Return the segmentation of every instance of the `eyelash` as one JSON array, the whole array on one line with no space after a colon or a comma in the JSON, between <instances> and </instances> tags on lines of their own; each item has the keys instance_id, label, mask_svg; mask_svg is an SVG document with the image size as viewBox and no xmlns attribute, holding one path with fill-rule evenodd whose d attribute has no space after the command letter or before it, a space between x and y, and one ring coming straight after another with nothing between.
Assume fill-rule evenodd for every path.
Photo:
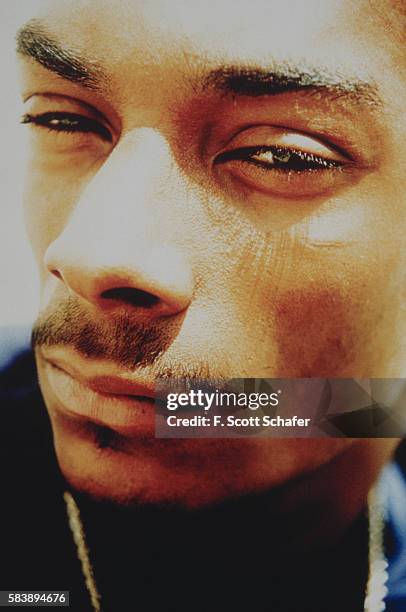
<instances>
[{"instance_id":1,"label":"eyelash","mask_svg":"<svg viewBox=\"0 0 406 612\"><path fill-rule=\"evenodd\" d=\"M32 124L42 128L46 128L53 132L76 133L94 133L101 137L104 141L112 142L112 136L109 130L101 123L91 118L85 117L74 113L50 112L37 115L26 114L21 118L21 123L26 124Z\"/></svg>"},{"instance_id":2,"label":"eyelash","mask_svg":"<svg viewBox=\"0 0 406 612\"><path fill-rule=\"evenodd\" d=\"M259 147L245 147L221 153L215 160L215 164L221 164L230 161L241 161L251 164L268 171L276 171L288 173L296 173L337 169L344 167L344 163L339 161L325 158L303 151L290 148L275 146L261 146ZM254 158L262 153L271 153L273 157L272 163Z\"/></svg>"},{"instance_id":3,"label":"eyelash","mask_svg":"<svg viewBox=\"0 0 406 612\"><path fill-rule=\"evenodd\" d=\"M232 161L239 161L249 163L267 171L277 171L287 173L299 173L324 170L340 169L344 166L343 162L324 158L304 151L276 146L258 146L256 147L244 147L221 153L215 160L216 165ZM95 133L105 141L112 142L112 135L106 127L96 120L73 113L59 112L49 112L37 115L25 114L20 121L24 124L31 124L48 129L53 132L74 133ZM263 153L271 153L273 157L272 163L254 158Z\"/></svg>"}]
</instances>

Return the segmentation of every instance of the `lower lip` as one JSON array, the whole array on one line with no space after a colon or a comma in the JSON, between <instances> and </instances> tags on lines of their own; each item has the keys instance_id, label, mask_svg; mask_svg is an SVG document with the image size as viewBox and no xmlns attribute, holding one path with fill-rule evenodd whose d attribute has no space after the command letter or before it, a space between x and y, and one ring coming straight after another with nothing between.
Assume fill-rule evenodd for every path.
<instances>
[{"instance_id":1,"label":"lower lip","mask_svg":"<svg viewBox=\"0 0 406 612\"><path fill-rule=\"evenodd\" d=\"M91 421L101 426L110 428L124 435L138 434L153 431L155 410L153 399L146 399L122 395L99 393L82 384L64 371L47 362L46 367L46 373L48 382L62 409L71 415Z\"/></svg>"}]
</instances>

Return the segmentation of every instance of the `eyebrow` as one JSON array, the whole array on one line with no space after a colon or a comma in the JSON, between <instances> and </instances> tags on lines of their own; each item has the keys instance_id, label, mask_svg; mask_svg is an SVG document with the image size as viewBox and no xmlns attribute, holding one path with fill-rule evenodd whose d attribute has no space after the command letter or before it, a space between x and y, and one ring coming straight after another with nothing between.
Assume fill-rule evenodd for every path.
<instances>
[{"instance_id":1,"label":"eyebrow","mask_svg":"<svg viewBox=\"0 0 406 612\"><path fill-rule=\"evenodd\" d=\"M47 34L42 26L36 19L30 21L17 32L16 38L17 44L16 49L19 54L33 59L47 69L70 81L91 89L100 89L101 82L104 80L101 69L93 62L87 62L83 60L72 50L63 48L51 37Z\"/></svg>"},{"instance_id":2,"label":"eyebrow","mask_svg":"<svg viewBox=\"0 0 406 612\"><path fill-rule=\"evenodd\" d=\"M357 78L350 78L334 72L306 66L300 67L287 62L270 69L228 67L217 69L210 73L206 80L206 86L220 91L226 94L254 97L267 96L273 96L293 92L307 92L312 93L319 92L326 95L332 100L344 98L356 102L362 102L369 106L380 106L380 99L375 85Z\"/></svg>"},{"instance_id":3,"label":"eyebrow","mask_svg":"<svg viewBox=\"0 0 406 612\"><path fill-rule=\"evenodd\" d=\"M357 78L346 77L337 72L305 66L298 66L291 62L282 62L268 69L254 67L226 66L212 70L201 79L200 86L202 90L210 89L225 94L252 97L274 96L292 92L320 93L333 100L344 98L357 103L361 102L370 107L380 106L380 100L375 85ZM19 30L16 36L18 53L33 59L47 69L70 81L94 90L100 90L107 79L98 63L84 60L72 50L61 46L56 40L49 36L39 20L33 18Z\"/></svg>"}]
</instances>

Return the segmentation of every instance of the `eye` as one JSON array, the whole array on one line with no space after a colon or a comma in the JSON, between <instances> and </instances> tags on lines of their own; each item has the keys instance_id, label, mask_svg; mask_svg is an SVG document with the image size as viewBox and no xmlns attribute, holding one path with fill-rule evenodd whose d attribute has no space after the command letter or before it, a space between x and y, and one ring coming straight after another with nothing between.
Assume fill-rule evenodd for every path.
<instances>
[{"instance_id":1,"label":"eye","mask_svg":"<svg viewBox=\"0 0 406 612\"><path fill-rule=\"evenodd\" d=\"M299 172L330 169L342 167L342 163L336 160L326 158L304 151L297 150L276 146L261 146L257 147L246 147L235 150L227 151L219 155L216 159L216 164L224 163L229 161L238 160L253 164L261 168L268 170L277 170L285 172Z\"/></svg>"},{"instance_id":2,"label":"eye","mask_svg":"<svg viewBox=\"0 0 406 612\"><path fill-rule=\"evenodd\" d=\"M64 112L47 112L40 114L26 114L21 118L21 123L26 124L31 124L41 128L45 128L54 132L75 133L80 133L84 134L91 133L95 134L107 142L112 142L112 134L102 123L92 118L80 114Z\"/></svg>"},{"instance_id":3,"label":"eye","mask_svg":"<svg viewBox=\"0 0 406 612\"><path fill-rule=\"evenodd\" d=\"M269 126L254 126L238 133L214 159L214 168L221 181L231 182L234 187L242 187L245 199L249 193L263 193L288 198L310 198L330 192L348 180L354 165L350 157L333 144L328 144L315 137L286 129Z\"/></svg>"}]
</instances>

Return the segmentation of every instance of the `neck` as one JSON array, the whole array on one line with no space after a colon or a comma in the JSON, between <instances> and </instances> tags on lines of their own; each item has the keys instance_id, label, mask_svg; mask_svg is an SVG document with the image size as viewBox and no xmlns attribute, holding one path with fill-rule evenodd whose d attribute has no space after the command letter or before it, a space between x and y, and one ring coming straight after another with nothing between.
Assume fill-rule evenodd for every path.
<instances>
[{"instance_id":1,"label":"neck","mask_svg":"<svg viewBox=\"0 0 406 612\"><path fill-rule=\"evenodd\" d=\"M108 603L112 593L124 593L137 582L137 591L142 601L149 601L150 593L149 581L159 583L166 595L172 591L172 603L178 610L184 610L180 602L205 585L206 596L213 590L216 596L228 600L225 609L234 609L229 600L235 597L234 608L240 601L240 597L246 597L250 604L246 609L262 610L260 602L269 601L271 584L273 597L291 601L291 610L296 603L296 595L303 602L312 602L312 610L319 610L315 601L325 602L333 591L339 593L337 610L361 610L367 574L367 525L363 513L356 519L333 550L293 554L286 549L287 534L267 514L273 495L265 494L193 512L170 508L119 508L80 498L79 503L95 573L104 604L103 609L109 609ZM235 585L236 579L239 591L230 593L230 585Z\"/></svg>"}]
</instances>

